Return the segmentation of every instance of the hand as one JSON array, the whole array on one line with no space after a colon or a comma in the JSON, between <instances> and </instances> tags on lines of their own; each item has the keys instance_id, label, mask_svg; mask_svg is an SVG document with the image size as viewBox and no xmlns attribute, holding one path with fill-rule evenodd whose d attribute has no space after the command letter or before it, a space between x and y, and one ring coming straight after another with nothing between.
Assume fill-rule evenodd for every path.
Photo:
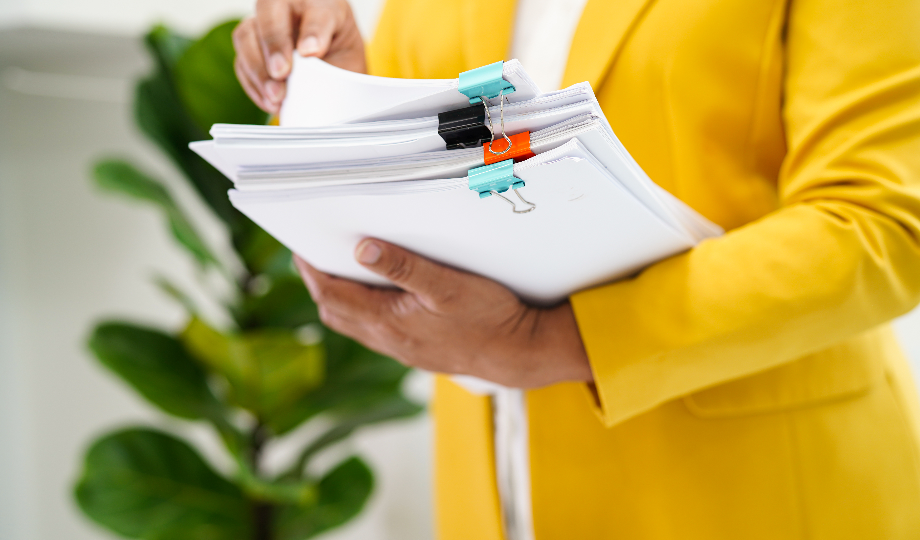
<instances>
[{"instance_id":1,"label":"hand","mask_svg":"<svg viewBox=\"0 0 920 540\"><path fill-rule=\"evenodd\" d=\"M294 47L303 56L316 56L338 67L362 73L366 72L364 44L347 0L257 0L255 16L243 20L232 33L236 52L235 71L245 91L257 106L270 113L278 113L286 91L286 79L290 73Z\"/></svg>"},{"instance_id":2,"label":"hand","mask_svg":"<svg viewBox=\"0 0 920 540\"><path fill-rule=\"evenodd\" d=\"M322 273L295 255L295 263L319 308L321 319L327 326L409 366L442 373L471 375L510 387L531 388L566 381L593 381L592 374L571 307L568 303L549 309L534 308L524 304L506 288L485 278L445 267L386 242L367 238L356 248L356 258L363 266L393 282L400 290L368 286Z\"/></svg>"}]
</instances>

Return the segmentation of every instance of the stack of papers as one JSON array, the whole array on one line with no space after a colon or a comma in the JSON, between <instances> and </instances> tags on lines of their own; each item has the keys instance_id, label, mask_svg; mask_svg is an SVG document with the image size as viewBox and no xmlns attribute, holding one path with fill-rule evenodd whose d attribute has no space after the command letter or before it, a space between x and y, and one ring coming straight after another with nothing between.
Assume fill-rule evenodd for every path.
<instances>
[{"instance_id":1,"label":"stack of papers","mask_svg":"<svg viewBox=\"0 0 920 540\"><path fill-rule=\"evenodd\" d=\"M318 59L295 56L292 72L287 82L287 99L283 102L280 114L280 125L291 127L306 127L327 126L344 123L369 122L377 120L413 119L467 106L469 100L458 91L458 79L441 80L399 79L368 76L336 68ZM507 96L510 103L527 100L539 95L540 91L516 59L503 64L502 77L516 87L516 91Z\"/></svg>"},{"instance_id":2,"label":"stack of papers","mask_svg":"<svg viewBox=\"0 0 920 540\"><path fill-rule=\"evenodd\" d=\"M529 131L529 151L536 155L513 164L513 175L525 185L516 191L478 193L470 189L469 171L494 160L485 146L449 149L438 114L471 107L468 97L458 91L458 80L408 80L383 78L346 72L316 59L296 59L279 126L214 125L211 140L191 144L192 148L235 182L229 196L234 206L319 270L368 283L385 285L386 281L357 264L352 253L362 238L373 237L389 241L445 264L494 279L532 303L552 304L579 290L625 277L656 261L688 249L723 231L650 180L615 136L587 82L552 93L541 93L516 61L504 62L502 76L516 91L492 100L481 123L492 132L496 149L505 149L501 128L510 136Z\"/></svg>"}]
</instances>

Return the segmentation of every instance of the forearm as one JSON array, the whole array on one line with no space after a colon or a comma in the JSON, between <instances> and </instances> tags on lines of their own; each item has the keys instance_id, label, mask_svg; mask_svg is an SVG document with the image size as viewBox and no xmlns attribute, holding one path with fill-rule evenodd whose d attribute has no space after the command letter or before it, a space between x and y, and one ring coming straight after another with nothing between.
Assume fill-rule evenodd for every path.
<instances>
[{"instance_id":1,"label":"forearm","mask_svg":"<svg viewBox=\"0 0 920 540\"><path fill-rule=\"evenodd\" d=\"M615 423L681 395L773 367L821 349L910 310L920 299L920 222L902 222L855 205L818 203L795 205L650 268L634 279L574 295L572 301L609 423ZM906 196L901 205L913 205L920 218L916 200Z\"/></svg>"}]
</instances>

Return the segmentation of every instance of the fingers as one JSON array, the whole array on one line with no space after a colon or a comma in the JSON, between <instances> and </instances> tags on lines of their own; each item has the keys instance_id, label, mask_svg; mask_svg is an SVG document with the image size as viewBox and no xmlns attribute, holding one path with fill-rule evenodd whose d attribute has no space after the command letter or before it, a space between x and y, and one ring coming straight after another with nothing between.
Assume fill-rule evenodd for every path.
<instances>
[{"instance_id":1,"label":"fingers","mask_svg":"<svg viewBox=\"0 0 920 540\"><path fill-rule=\"evenodd\" d=\"M396 291L386 291L361 284L350 280L337 278L319 271L314 268L305 261L295 255L294 262L312 297L321 307L333 312L343 315L354 321L375 321L380 319L383 312L393 300L392 295Z\"/></svg>"},{"instance_id":2,"label":"fingers","mask_svg":"<svg viewBox=\"0 0 920 540\"><path fill-rule=\"evenodd\" d=\"M395 295L406 295L395 291L386 291L365 286L349 280L335 278L317 270L296 255L294 259L295 265L319 308L320 318L325 325L335 331L352 338L377 351L392 356L394 352L387 349L386 345L393 331L389 308Z\"/></svg>"},{"instance_id":3,"label":"fingers","mask_svg":"<svg viewBox=\"0 0 920 540\"><path fill-rule=\"evenodd\" d=\"M315 56L321 58L325 56L329 50L334 35L337 29L343 25L344 15L343 11L348 7L346 3L327 0L309 0L306 4L305 11L302 15L298 35L297 51L303 56Z\"/></svg>"},{"instance_id":4,"label":"fingers","mask_svg":"<svg viewBox=\"0 0 920 540\"><path fill-rule=\"evenodd\" d=\"M267 112L277 113L285 92L285 83L271 80L266 69L257 31L255 19L248 19L241 22L233 32L233 37L236 56L234 67L237 77L246 93L255 104Z\"/></svg>"},{"instance_id":5,"label":"fingers","mask_svg":"<svg viewBox=\"0 0 920 540\"><path fill-rule=\"evenodd\" d=\"M261 95L261 91L255 86L242 66L241 61L237 59L234 63L234 71L242 87L249 98L261 109L267 112L270 112L266 103L265 98Z\"/></svg>"},{"instance_id":6,"label":"fingers","mask_svg":"<svg viewBox=\"0 0 920 540\"><path fill-rule=\"evenodd\" d=\"M271 78L277 81L283 81L290 73L294 40L292 18L292 6L288 1L268 0L258 0L256 4L256 18L258 34L265 65Z\"/></svg>"},{"instance_id":7,"label":"fingers","mask_svg":"<svg viewBox=\"0 0 920 540\"><path fill-rule=\"evenodd\" d=\"M376 239L364 239L356 248L355 256L358 262L372 271L386 278L402 289L438 304L446 304L455 294L455 289L458 278L462 273L444 266L394 245Z\"/></svg>"},{"instance_id":8,"label":"fingers","mask_svg":"<svg viewBox=\"0 0 920 540\"><path fill-rule=\"evenodd\" d=\"M261 109L277 114L286 93L286 79L291 73L295 43L300 55L320 57L341 68L359 72L366 72L363 42L347 0L257 0L255 16L241 22L234 31L233 37L236 53L235 71L246 93Z\"/></svg>"}]
</instances>

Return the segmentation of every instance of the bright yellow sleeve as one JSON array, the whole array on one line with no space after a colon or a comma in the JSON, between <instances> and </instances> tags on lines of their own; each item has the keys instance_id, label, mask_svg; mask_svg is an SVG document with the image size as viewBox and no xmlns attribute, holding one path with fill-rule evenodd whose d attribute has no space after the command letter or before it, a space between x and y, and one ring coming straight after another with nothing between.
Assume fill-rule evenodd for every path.
<instances>
[{"instance_id":1,"label":"bright yellow sleeve","mask_svg":"<svg viewBox=\"0 0 920 540\"><path fill-rule=\"evenodd\" d=\"M611 426L679 396L773 367L825 348L906 312L920 301L920 2L910 0L873 1L798 0L791 2L786 36L784 121L788 151L778 179L780 208L767 216L650 267L632 279L574 294L571 300L594 373L605 424Z\"/></svg>"}]
</instances>

